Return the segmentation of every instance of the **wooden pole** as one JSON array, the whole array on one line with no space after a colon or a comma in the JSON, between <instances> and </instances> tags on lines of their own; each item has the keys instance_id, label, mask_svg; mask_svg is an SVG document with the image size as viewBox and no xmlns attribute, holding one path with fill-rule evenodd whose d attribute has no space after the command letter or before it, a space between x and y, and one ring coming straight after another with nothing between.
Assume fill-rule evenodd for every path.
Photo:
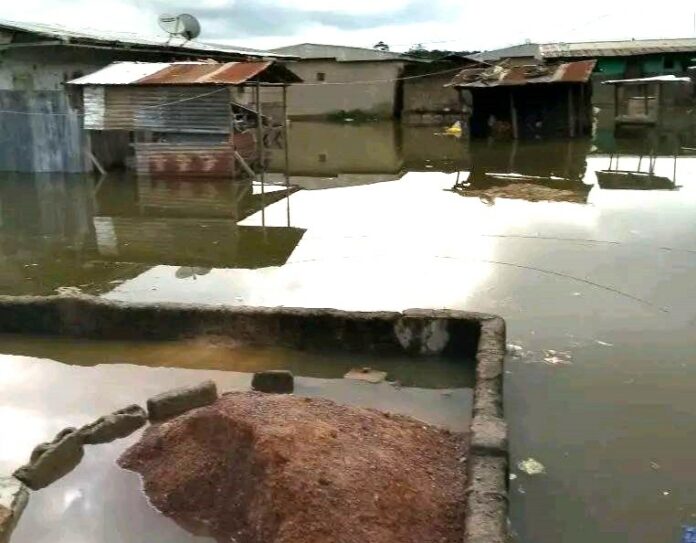
<instances>
[{"instance_id":1,"label":"wooden pole","mask_svg":"<svg viewBox=\"0 0 696 543\"><path fill-rule=\"evenodd\" d=\"M284 151L284 170L286 190L287 210L287 225L289 228L291 224L290 201L290 196L289 192L290 186L289 157L289 124L287 110L287 86L283 85L282 89L283 101L283 129Z\"/></svg>"},{"instance_id":2,"label":"wooden pole","mask_svg":"<svg viewBox=\"0 0 696 543\"><path fill-rule=\"evenodd\" d=\"M260 87L260 81L256 81L255 94L257 114L257 148L259 164L259 172L258 176L261 186L261 202L262 208L261 210L262 224L265 234L265 179L264 170L265 166L264 147L264 132L262 114L262 109Z\"/></svg>"},{"instance_id":3,"label":"wooden pole","mask_svg":"<svg viewBox=\"0 0 696 543\"><path fill-rule=\"evenodd\" d=\"M229 86L229 129L230 133L229 138L229 142L232 152L231 168L232 172L232 179L236 179L236 156L239 154L236 152L234 139L235 125L235 115L233 107L232 92L233 87Z\"/></svg>"},{"instance_id":4,"label":"wooden pole","mask_svg":"<svg viewBox=\"0 0 696 543\"><path fill-rule=\"evenodd\" d=\"M514 97L514 93L511 89L510 94L510 101L511 121L513 133L513 138L518 140L519 136L519 131L517 113Z\"/></svg>"},{"instance_id":5,"label":"wooden pole","mask_svg":"<svg viewBox=\"0 0 696 543\"><path fill-rule=\"evenodd\" d=\"M568 121L569 129L568 131L570 139L575 137L575 112L573 96L573 87L571 84L568 88Z\"/></svg>"}]
</instances>

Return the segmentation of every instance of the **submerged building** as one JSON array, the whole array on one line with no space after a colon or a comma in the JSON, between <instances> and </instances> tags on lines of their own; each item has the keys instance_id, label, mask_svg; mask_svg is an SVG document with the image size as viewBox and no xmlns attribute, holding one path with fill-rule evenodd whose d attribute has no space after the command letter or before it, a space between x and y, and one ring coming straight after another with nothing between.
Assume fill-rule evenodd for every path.
<instances>
[{"instance_id":1,"label":"submerged building","mask_svg":"<svg viewBox=\"0 0 696 543\"><path fill-rule=\"evenodd\" d=\"M490 67L463 69L449 84L459 91L462 103L470 109L469 126L471 135L475 137L499 136L517 139L543 137L575 137L589 134L591 130L591 103L589 81L595 65L594 60L544 65L516 66L503 62Z\"/></svg>"},{"instance_id":2,"label":"submerged building","mask_svg":"<svg viewBox=\"0 0 696 543\"><path fill-rule=\"evenodd\" d=\"M286 86L302 81L281 64L270 61L258 62L234 62L116 63L94 73L70 82L71 87L81 89L84 102L84 127L87 131L87 153L98 169L105 172L104 160L125 165L132 149L135 169L139 175L163 177L237 177L238 172L253 173L250 164L263 159L263 148L278 143L283 146L286 105Z\"/></svg>"},{"instance_id":3,"label":"submerged building","mask_svg":"<svg viewBox=\"0 0 696 543\"><path fill-rule=\"evenodd\" d=\"M208 59L223 62L279 58L277 54L224 45L213 45L181 38L143 36L127 33L81 31L53 25L8 21L0 19L0 140L4 142L0 149L0 171L31 172L84 172L93 168L86 152L78 101L67 92L65 83L92 73L116 61L165 62Z\"/></svg>"},{"instance_id":4,"label":"submerged building","mask_svg":"<svg viewBox=\"0 0 696 543\"><path fill-rule=\"evenodd\" d=\"M305 81L304 85L289 89L289 116L296 118L321 118L334 115L351 114L382 118L399 117L402 107L402 89L399 81L408 62L418 62L399 53L365 48L305 43L272 49L273 53L293 56L299 59L287 62L288 67Z\"/></svg>"}]
</instances>

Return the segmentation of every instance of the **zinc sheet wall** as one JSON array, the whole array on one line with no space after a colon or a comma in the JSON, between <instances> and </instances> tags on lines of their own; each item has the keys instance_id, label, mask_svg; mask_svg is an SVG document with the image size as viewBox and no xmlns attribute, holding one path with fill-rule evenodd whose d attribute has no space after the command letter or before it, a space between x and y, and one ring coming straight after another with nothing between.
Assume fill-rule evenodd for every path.
<instances>
[{"instance_id":1,"label":"zinc sheet wall","mask_svg":"<svg viewBox=\"0 0 696 543\"><path fill-rule=\"evenodd\" d=\"M146 130L159 132L218 133L229 133L229 106L230 96L228 88L162 86L158 87L134 86L107 86L105 87L86 87L84 91L85 113L85 128L95 130Z\"/></svg>"},{"instance_id":2,"label":"zinc sheet wall","mask_svg":"<svg viewBox=\"0 0 696 543\"><path fill-rule=\"evenodd\" d=\"M27 172L57 172L76 173L88 171L89 167L84 154L85 141L80 117L70 106L67 94L62 91L22 91L0 90L0 171Z\"/></svg>"}]
</instances>

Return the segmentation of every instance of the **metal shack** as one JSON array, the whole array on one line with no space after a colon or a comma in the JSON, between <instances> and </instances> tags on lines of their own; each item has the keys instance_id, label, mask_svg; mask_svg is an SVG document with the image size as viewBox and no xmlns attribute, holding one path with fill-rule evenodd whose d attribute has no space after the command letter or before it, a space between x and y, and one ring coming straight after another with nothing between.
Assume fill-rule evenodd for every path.
<instances>
[{"instance_id":1,"label":"metal shack","mask_svg":"<svg viewBox=\"0 0 696 543\"><path fill-rule=\"evenodd\" d=\"M220 62L278 59L281 55L226 45L212 44L170 36L143 36L130 33L92 31L35 23L0 20L0 142L0 171L25 172L85 172L92 167L84 152L84 133L80 116L75 103L70 100L65 86L66 82L94 72L117 61L166 62L196 60L212 60Z\"/></svg>"},{"instance_id":2,"label":"metal shack","mask_svg":"<svg viewBox=\"0 0 696 543\"><path fill-rule=\"evenodd\" d=\"M90 132L88 154L98 170L106 171L105 161L112 167L119 163L132 167L141 175L164 178L186 177L223 178L238 177L241 168L252 177L254 164L263 164L266 148L284 147L286 122L287 86L302 80L285 67L272 61L219 63L209 62L141 63L137 62L116 63L92 74L70 82L71 87L83 89L84 113L84 128Z\"/></svg>"},{"instance_id":3,"label":"metal shack","mask_svg":"<svg viewBox=\"0 0 696 543\"><path fill-rule=\"evenodd\" d=\"M463 111L470 111L469 125L472 137L496 136L517 138L554 137L564 136L573 137L589 134L591 130L591 106L589 81L595 66L594 59L550 65L514 65L504 62L485 68L463 69L448 85L458 89Z\"/></svg>"}]
</instances>

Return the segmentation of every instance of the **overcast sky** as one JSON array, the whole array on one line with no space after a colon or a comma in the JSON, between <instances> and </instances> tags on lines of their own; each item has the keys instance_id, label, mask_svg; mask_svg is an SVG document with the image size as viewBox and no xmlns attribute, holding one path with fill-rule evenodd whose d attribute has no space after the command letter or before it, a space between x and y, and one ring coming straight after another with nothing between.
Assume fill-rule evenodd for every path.
<instances>
[{"instance_id":1,"label":"overcast sky","mask_svg":"<svg viewBox=\"0 0 696 543\"><path fill-rule=\"evenodd\" d=\"M160 33L156 20L158 14L188 12L200 18L203 30L200 40L231 43L243 46L266 48L304 42L329 43L370 47L382 39L394 50L405 50L418 42L429 48L468 49L489 49L523 42L528 39L537 42L696 36L695 25L696 3L679 0L662 0L652 3L629 0L590 0L583 2L496 0L295 0L0 0L0 18L60 24L72 26L155 34Z\"/></svg>"}]
</instances>

